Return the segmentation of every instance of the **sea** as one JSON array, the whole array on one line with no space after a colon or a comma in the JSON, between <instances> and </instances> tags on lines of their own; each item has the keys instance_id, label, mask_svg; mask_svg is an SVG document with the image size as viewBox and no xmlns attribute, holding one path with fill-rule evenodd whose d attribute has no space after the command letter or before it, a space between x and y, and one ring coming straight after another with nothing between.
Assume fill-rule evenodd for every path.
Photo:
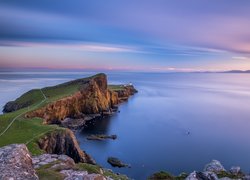
<instances>
[{"instance_id":1,"label":"sea","mask_svg":"<svg viewBox=\"0 0 250 180\"><path fill-rule=\"evenodd\" d=\"M106 72L109 84L123 84L132 83L139 92L133 96L126 102L120 104L119 111L112 116L97 120L90 124L81 131L76 131L76 136L81 148L93 157L99 165L118 173L125 174L133 179L145 179L155 172L163 170L171 173L177 175L183 172L189 173L195 170L201 171L207 163L214 159L219 160L227 170L232 166L240 166L245 173L250 172L250 74L246 73L175 73L131 72ZM14 100L27 91L34 88L41 88L47 86L51 86L71 80L85 77L96 74L98 72L0 72L0 107L3 107L6 102ZM85 138L92 134L98 134L117 135L117 140L94 141L90 141ZM117 157L123 162L130 165L130 168L116 168L107 163L107 157Z\"/></svg>"}]
</instances>

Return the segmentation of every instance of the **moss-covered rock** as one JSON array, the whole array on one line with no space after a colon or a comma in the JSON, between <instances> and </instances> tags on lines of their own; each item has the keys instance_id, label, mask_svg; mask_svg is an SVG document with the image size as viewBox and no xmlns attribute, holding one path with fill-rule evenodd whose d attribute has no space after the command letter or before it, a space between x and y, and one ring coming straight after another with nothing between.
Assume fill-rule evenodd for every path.
<instances>
[{"instance_id":1,"label":"moss-covered rock","mask_svg":"<svg viewBox=\"0 0 250 180\"><path fill-rule=\"evenodd\" d=\"M169 173L165 171L161 171L159 172L158 172L154 174L147 179L152 180L173 180L176 178Z\"/></svg>"}]
</instances>

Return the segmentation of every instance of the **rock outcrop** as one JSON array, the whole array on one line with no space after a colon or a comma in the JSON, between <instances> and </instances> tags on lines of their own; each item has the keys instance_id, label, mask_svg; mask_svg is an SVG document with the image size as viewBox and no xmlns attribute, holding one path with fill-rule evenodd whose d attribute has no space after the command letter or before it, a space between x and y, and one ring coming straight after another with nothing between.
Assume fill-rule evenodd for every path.
<instances>
[{"instance_id":1,"label":"rock outcrop","mask_svg":"<svg viewBox=\"0 0 250 180\"><path fill-rule=\"evenodd\" d=\"M23 180L21 179L30 180L37 180L38 178L32 164L32 160L29 152L27 148L24 144L14 144L0 148L0 179L3 180L8 180L12 179Z\"/></svg>"},{"instance_id":2,"label":"rock outcrop","mask_svg":"<svg viewBox=\"0 0 250 180\"><path fill-rule=\"evenodd\" d=\"M81 150L74 134L71 130L67 129L61 129L49 133L45 135L37 141L40 148L48 153L53 154L63 154L67 155L73 159L77 164L77 162L81 162L95 164L95 161L85 152Z\"/></svg>"},{"instance_id":3,"label":"rock outcrop","mask_svg":"<svg viewBox=\"0 0 250 180\"><path fill-rule=\"evenodd\" d=\"M207 172L199 172L195 171L191 173L190 173L188 177L187 176L186 180L218 180L218 179L217 175L213 172L205 171Z\"/></svg>"},{"instance_id":4,"label":"rock outcrop","mask_svg":"<svg viewBox=\"0 0 250 180\"><path fill-rule=\"evenodd\" d=\"M211 162L206 165L204 171L207 171L217 173L224 171L226 171L222 164L218 161L216 160L212 160Z\"/></svg>"},{"instance_id":5,"label":"rock outcrop","mask_svg":"<svg viewBox=\"0 0 250 180\"><path fill-rule=\"evenodd\" d=\"M36 156L32 157L33 164L35 169L36 169L38 176L43 176L43 179L47 179L46 175L48 171L58 179L58 176L62 178L59 179L70 180L113 180L113 178L109 176L111 175L116 179L124 179L124 180L128 179L126 176L122 175L119 176L115 174L111 171L109 171L109 175L105 175L107 171L103 169L96 165L93 165L81 163L75 163L73 159L72 159L66 155L48 154L42 154L44 155ZM50 179L54 179L51 175L47 178ZM44 176L45 173L45 178Z\"/></svg>"},{"instance_id":6,"label":"rock outcrop","mask_svg":"<svg viewBox=\"0 0 250 180\"><path fill-rule=\"evenodd\" d=\"M157 180L161 179L172 180L180 179L191 180L231 180L235 179L242 180L250 180L250 176L249 174L245 174L241 171L240 167L236 166L232 167L229 171L226 170L220 162L216 160L213 160L205 166L204 171L200 172L201 171L194 171L188 175L189 174L183 173L182 173L178 176L174 176L165 171L161 171L157 173L156 173L149 177L150 180Z\"/></svg>"},{"instance_id":7,"label":"rock outcrop","mask_svg":"<svg viewBox=\"0 0 250 180\"><path fill-rule=\"evenodd\" d=\"M57 162L55 165L54 163L52 168L56 168L59 166L57 165L64 166L62 167L69 169L67 168L71 168L76 165L73 159L66 155L50 154L43 154L41 155L32 157L32 162L35 169L39 168L45 165L51 164L55 162Z\"/></svg>"},{"instance_id":8,"label":"rock outcrop","mask_svg":"<svg viewBox=\"0 0 250 180\"><path fill-rule=\"evenodd\" d=\"M91 114L101 114L109 112L118 104L126 99L131 95L132 95L136 92L135 88L131 85L123 86L123 89L113 90L109 90L107 83L107 78L105 74L99 74L88 79L88 81L84 81L80 89L76 93L72 95L58 100L49 104L42 108L27 114L26 117L40 117L44 119L44 123L49 124L58 123L60 124L66 118L79 118L84 119L85 116Z\"/></svg>"},{"instance_id":9,"label":"rock outcrop","mask_svg":"<svg viewBox=\"0 0 250 180\"><path fill-rule=\"evenodd\" d=\"M75 163L74 160L66 155L48 154L44 154L37 156L31 157L26 145L22 144L13 144L0 148L0 180L31 180L46 179L50 180L54 179L63 180L106 180L121 179L128 180L127 176L123 175L118 175L109 170L103 169L97 165L93 165L84 163Z\"/></svg>"},{"instance_id":10,"label":"rock outcrop","mask_svg":"<svg viewBox=\"0 0 250 180\"><path fill-rule=\"evenodd\" d=\"M118 168L125 167L129 167L130 169L130 165L124 163L117 158L113 157L109 157L107 160L107 162L113 166L114 167L120 167Z\"/></svg>"},{"instance_id":11,"label":"rock outcrop","mask_svg":"<svg viewBox=\"0 0 250 180\"><path fill-rule=\"evenodd\" d=\"M15 111L28 106L30 104L28 103L23 103L25 104L21 103L22 104L18 103L14 102L16 101L11 101L7 103L6 103L3 108L3 112L6 113Z\"/></svg>"}]
</instances>

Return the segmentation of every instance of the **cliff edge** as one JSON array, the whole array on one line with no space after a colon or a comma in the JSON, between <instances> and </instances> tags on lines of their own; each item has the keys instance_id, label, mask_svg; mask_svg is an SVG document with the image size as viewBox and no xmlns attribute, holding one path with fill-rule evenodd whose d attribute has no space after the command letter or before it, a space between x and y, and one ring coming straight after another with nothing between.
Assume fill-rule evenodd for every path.
<instances>
[{"instance_id":1,"label":"cliff edge","mask_svg":"<svg viewBox=\"0 0 250 180\"><path fill-rule=\"evenodd\" d=\"M111 86L109 89L107 82L107 76L104 74L99 74L94 76L93 76L82 82L79 86L78 90L69 96L63 98L55 101L41 108L26 114L26 117L32 118L33 117L39 117L44 119L44 123L49 124L55 124L53 123L59 124L67 118L71 118L75 119L79 118L84 119L85 116L91 114L100 114L100 115L111 112L118 104L127 99L131 95L137 92L135 88L131 85Z\"/></svg>"}]
</instances>

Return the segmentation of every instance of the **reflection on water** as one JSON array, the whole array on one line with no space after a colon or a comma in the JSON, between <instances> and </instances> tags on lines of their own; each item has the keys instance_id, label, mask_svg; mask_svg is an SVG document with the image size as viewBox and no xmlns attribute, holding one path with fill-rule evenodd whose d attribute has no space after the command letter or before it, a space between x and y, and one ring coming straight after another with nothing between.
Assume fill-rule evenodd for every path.
<instances>
[{"instance_id":1,"label":"reflection on water","mask_svg":"<svg viewBox=\"0 0 250 180\"><path fill-rule=\"evenodd\" d=\"M202 170L205 164L213 159L219 159L227 169L234 165L238 165L242 167L244 171L250 172L250 145L249 141L250 133L250 74L234 74L192 73L109 73L109 82L114 83L127 83L131 81L139 91L139 93L130 98L128 102L121 104L119 108L120 112L109 118L96 121L81 132L77 132L77 137L81 147L95 159L102 166L112 169L117 172L124 173L136 179L144 179L152 173L161 170L166 170L172 173L177 174L184 171L189 172L196 170ZM6 80L0 83L0 93L3 98L0 102L1 106L7 101L11 100L31 88L37 88L62 82L77 78L88 76L90 73L30 74L26 73L21 75L5 74L3 78L0 73L0 80ZM115 140L95 141L87 141L85 137L91 134L115 134L119 137ZM113 168L107 162L108 156L113 156L117 157L126 163L131 164L132 168Z\"/></svg>"}]
</instances>

